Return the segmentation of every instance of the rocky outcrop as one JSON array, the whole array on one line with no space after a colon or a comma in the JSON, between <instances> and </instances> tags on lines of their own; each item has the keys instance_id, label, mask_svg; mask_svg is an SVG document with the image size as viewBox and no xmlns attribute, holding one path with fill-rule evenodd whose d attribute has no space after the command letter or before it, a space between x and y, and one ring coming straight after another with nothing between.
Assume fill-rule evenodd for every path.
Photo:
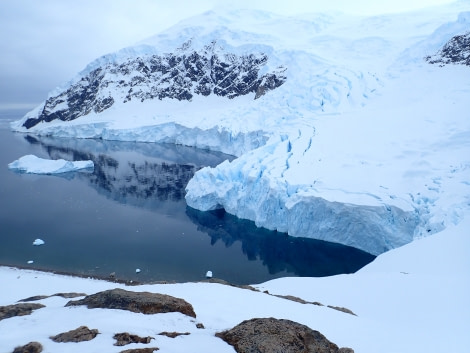
<instances>
[{"instance_id":1,"label":"rocky outcrop","mask_svg":"<svg viewBox=\"0 0 470 353\"><path fill-rule=\"evenodd\" d=\"M152 353L159 350L159 348L155 347L153 348L144 348L130 349L119 352L121 353Z\"/></svg>"},{"instance_id":2,"label":"rocky outcrop","mask_svg":"<svg viewBox=\"0 0 470 353\"><path fill-rule=\"evenodd\" d=\"M88 296L83 299L75 301L69 301L65 306L72 306L85 305L89 308L98 308L117 309L146 314L150 314L174 312L178 312L195 318L196 316L192 305L182 299L163 294L146 292L134 292L121 289L114 289L101 292Z\"/></svg>"},{"instance_id":3,"label":"rocky outcrop","mask_svg":"<svg viewBox=\"0 0 470 353\"><path fill-rule=\"evenodd\" d=\"M324 306L324 305L318 302L313 302L307 301L301 298L291 295L279 295L271 294L274 296L284 299L292 301L303 304L310 304L320 306ZM269 294L267 291L266 294Z\"/></svg>"},{"instance_id":4,"label":"rocky outcrop","mask_svg":"<svg viewBox=\"0 0 470 353\"><path fill-rule=\"evenodd\" d=\"M348 352L353 353L352 349L345 350L340 348L335 344L331 342L319 332L315 331L304 325L289 320L270 318L259 318L244 321L230 330L215 334L233 347L239 353L267 353L271 352L296 353L335 353Z\"/></svg>"},{"instance_id":5,"label":"rocky outcrop","mask_svg":"<svg viewBox=\"0 0 470 353\"><path fill-rule=\"evenodd\" d=\"M179 332L169 332L165 331L158 334L159 335L166 336L170 338L175 338L179 336L186 335L190 335L190 333L188 332L181 333Z\"/></svg>"},{"instance_id":6,"label":"rocky outcrop","mask_svg":"<svg viewBox=\"0 0 470 353\"><path fill-rule=\"evenodd\" d=\"M11 317L29 315L35 310L38 309L46 307L44 306L46 305L31 303L18 303L20 304L16 304L5 306L0 306L0 321L4 319L11 318Z\"/></svg>"},{"instance_id":7,"label":"rocky outcrop","mask_svg":"<svg viewBox=\"0 0 470 353\"><path fill-rule=\"evenodd\" d=\"M43 346L38 342L31 342L23 346L16 347L13 351L13 353L41 353L43 350Z\"/></svg>"},{"instance_id":8,"label":"rocky outcrop","mask_svg":"<svg viewBox=\"0 0 470 353\"><path fill-rule=\"evenodd\" d=\"M62 92L47 99L38 117L27 119L22 125L28 129L41 122L49 122L55 120L70 121L93 112L99 113L109 108L117 101L125 103L134 100L144 101L151 99L164 99L191 100L194 95L208 96L213 94L231 99L252 93L255 100L269 91L281 86L286 80L283 67L261 75L260 71L267 64L268 56L263 53L254 53L238 54L227 52L213 41L200 50L193 50L188 43L173 53L129 57L125 60L110 59L100 66L86 74Z\"/></svg>"},{"instance_id":9,"label":"rocky outcrop","mask_svg":"<svg viewBox=\"0 0 470 353\"><path fill-rule=\"evenodd\" d=\"M444 45L442 49L438 51L435 55L428 56L424 59L431 64L439 64L442 66L446 64L459 64L463 65L470 66L470 31L469 33L454 36Z\"/></svg>"},{"instance_id":10,"label":"rocky outcrop","mask_svg":"<svg viewBox=\"0 0 470 353\"><path fill-rule=\"evenodd\" d=\"M357 316L353 311L347 308L343 307L329 305L326 307L345 313L352 315Z\"/></svg>"},{"instance_id":11,"label":"rocky outcrop","mask_svg":"<svg viewBox=\"0 0 470 353\"><path fill-rule=\"evenodd\" d=\"M82 296L86 296L86 294L84 293L75 293L71 292L73 293L58 293L51 295L41 295L29 297L21 300L18 302L28 302L40 300L48 298L55 296L58 296L64 298L71 299L69 298L74 298Z\"/></svg>"},{"instance_id":12,"label":"rocky outcrop","mask_svg":"<svg viewBox=\"0 0 470 353\"><path fill-rule=\"evenodd\" d=\"M49 337L55 342L61 343L74 342L80 342L89 341L95 338L99 333L97 329L90 329L86 326L81 326L76 329L72 330Z\"/></svg>"},{"instance_id":13,"label":"rocky outcrop","mask_svg":"<svg viewBox=\"0 0 470 353\"><path fill-rule=\"evenodd\" d=\"M113 336L113 337L116 341L115 346L122 346L127 345L133 343L141 343L146 344L150 343L152 339L154 339L155 338L149 336L145 337L141 337L137 335L125 332L123 333L118 333Z\"/></svg>"}]
</instances>

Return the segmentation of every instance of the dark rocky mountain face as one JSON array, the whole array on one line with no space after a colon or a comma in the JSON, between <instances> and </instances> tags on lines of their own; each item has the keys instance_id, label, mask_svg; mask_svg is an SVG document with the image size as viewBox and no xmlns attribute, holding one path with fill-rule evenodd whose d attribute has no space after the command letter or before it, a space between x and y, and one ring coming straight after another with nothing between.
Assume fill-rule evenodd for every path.
<instances>
[{"instance_id":1,"label":"dark rocky mountain face","mask_svg":"<svg viewBox=\"0 0 470 353\"><path fill-rule=\"evenodd\" d=\"M217 43L213 42L201 51L179 49L175 53L131 58L124 62L110 62L95 69L61 93L47 100L42 111L37 118L31 118L25 121L23 127L30 128L41 122L49 122L55 120L70 121L93 112L99 113L109 108L117 101L126 102L136 99L142 102L146 100L170 98L180 100L191 100L194 95L208 96L213 94L231 99L240 96L252 93L255 99L280 86L286 81L285 68L280 67L273 71L260 75L260 70L267 64L268 56L263 53L258 53L239 55L214 49Z\"/></svg>"},{"instance_id":2,"label":"dark rocky mountain face","mask_svg":"<svg viewBox=\"0 0 470 353\"><path fill-rule=\"evenodd\" d=\"M434 55L424 58L431 64L439 64L442 66L446 64L459 64L463 65L470 66L470 32L462 35L458 35L451 38L444 46L439 52Z\"/></svg>"}]
</instances>

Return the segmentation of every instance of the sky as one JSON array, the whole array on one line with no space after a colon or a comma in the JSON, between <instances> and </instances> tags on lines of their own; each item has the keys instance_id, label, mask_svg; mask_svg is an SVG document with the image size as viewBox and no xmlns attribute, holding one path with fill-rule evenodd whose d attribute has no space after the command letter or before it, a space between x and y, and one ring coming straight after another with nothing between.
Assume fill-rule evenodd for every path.
<instances>
[{"instance_id":1,"label":"sky","mask_svg":"<svg viewBox=\"0 0 470 353\"><path fill-rule=\"evenodd\" d=\"M243 0L233 1L211 0L177 0L173 1L153 0L87 0L75 1L53 0L1 0L0 8L0 109L11 109L15 108L28 109L37 105L47 97L48 92L72 78L90 62L101 55L118 50L158 33L184 19L217 7L229 5L234 7L260 9L287 15L310 12L339 11L365 15L407 11L429 6L453 2L452 0L331 0L325 1Z\"/></svg>"}]
</instances>

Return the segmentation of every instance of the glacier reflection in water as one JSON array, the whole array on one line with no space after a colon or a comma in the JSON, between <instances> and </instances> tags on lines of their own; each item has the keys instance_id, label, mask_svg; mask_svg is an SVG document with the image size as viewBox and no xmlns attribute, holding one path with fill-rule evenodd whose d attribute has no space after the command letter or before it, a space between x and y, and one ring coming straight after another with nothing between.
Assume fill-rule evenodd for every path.
<instances>
[{"instance_id":1,"label":"glacier reflection in water","mask_svg":"<svg viewBox=\"0 0 470 353\"><path fill-rule=\"evenodd\" d=\"M117 278L142 282L161 281L196 281L202 279L208 269L217 277L236 284L257 283L283 276L322 276L353 272L373 260L374 256L350 247L304 238L297 238L255 227L253 222L238 219L222 211L202 212L187 207L184 198L186 184L197 170L205 166L215 166L231 156L187 147L161 144L54 138L15 134L0 128L1 162L5 165L24 154L32 153L44 158L76 160L93 160L96 169L91 173L74 173L57 176L44 176L16 174L3 167L0 172L4 181L0 194L2 212L0 228L3 243L0 252L0 263L86 275L106 277L114 272ZM35 238L45 239L46 245L36 247L31 245ZM35 262L27 265L28 260Z\"/></svg>"}]
</instances>

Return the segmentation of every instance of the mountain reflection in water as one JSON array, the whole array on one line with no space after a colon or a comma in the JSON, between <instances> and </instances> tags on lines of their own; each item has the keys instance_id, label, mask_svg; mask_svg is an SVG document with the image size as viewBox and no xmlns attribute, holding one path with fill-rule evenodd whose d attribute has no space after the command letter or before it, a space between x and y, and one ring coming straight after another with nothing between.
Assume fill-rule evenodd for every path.
<instances>
[{"instance_id":1,"label":"mountain reflection in water","mask_svg":"<svg viewBox=\"0 0 470 353\"><path fill-rule=\"evenodd\" d=\"M57 239L46 243L44 250L50 253L32 267L84 274L107 276L112 270L119 278L137 280L143 282L163 280L186 281L202 279L206 270L214 270L214 276L238 284L256 283L283 276L323 276L354 272L373 260L374 256L346 246L305 238L290 237L286 234L256 227L254 222L239 219L221 210L204 212L187 207L184 198L186 185L196 171L205 166L215 166L225 160L235 158L220 153L167 144L142 143L81 139L64 139L26 135L25 140L51 159L82 160L93 160L95 167L92 173L67 173L59 176L74 182L84 183L119 207L109 204L97 210L99 214L94 221L88 212L81 215L77 213L75 217L85 217L88 223L87 234L94 242L88 246L83 236L69 235L71 244L54 250L54 242L66 242L62 234L56 234ZM102 202L82 191L78 196L89 209ZM139 236L131 235L127 229L132 221L139 230ZM41 176L49 179L51 188L58 179L51 176ZM133 270L137 266L142 269L138 277ZM52 258L60 252L61 260ZM72 265L74 256L81 259ZM83 247L81 255L73 254ZM0 262L4 262L0 251ZM109 241L111 233L113 241Z\"/></svg>"},{"instance_id":2,"label":"mountain reflection in water","mask_svg":"<svg viewBox=\"0 0 470 353\"><path fill-rule=\"evenodd\" d=\"M242 250L249 260L255 260L260 259L267 267L271 275L284 271L300 276L318 277L346 273L353 273L375 258L374 256L357 249L338 244L308 238L292 237L284 233L280 233L255 226L254 222L240 219L221 210L202 212L187 206L187 215L195 223L199 225L198 229L207 233L211 238L211 244L215 244L219 240L227 246L231 246L234 242L238 241L242 242Z\"/></svg>"},{"instance_id":3,"label":"mountain reflection in water","mask_svg":"<svg viewBox=\"0 0 470 353\"><path fill-rule=\"evenodd\" d=\"M71 176L85 180L100 193L116 201L152 209L152 205L159 202L184 200L185 192L185 187L196 171L205 166L215 166L226 159L232 160L233 156L226 155L221 153L197 149L179 145L79 139L73 141L73 146L70 146L69 140L35 137L27 135L26 140L32 144L40 144L47 152L50 159L82 160L92 160L95 166L93 173L71 173ZM148 200L154 201L149 204Z\"/></svg>"}]
</instances>

